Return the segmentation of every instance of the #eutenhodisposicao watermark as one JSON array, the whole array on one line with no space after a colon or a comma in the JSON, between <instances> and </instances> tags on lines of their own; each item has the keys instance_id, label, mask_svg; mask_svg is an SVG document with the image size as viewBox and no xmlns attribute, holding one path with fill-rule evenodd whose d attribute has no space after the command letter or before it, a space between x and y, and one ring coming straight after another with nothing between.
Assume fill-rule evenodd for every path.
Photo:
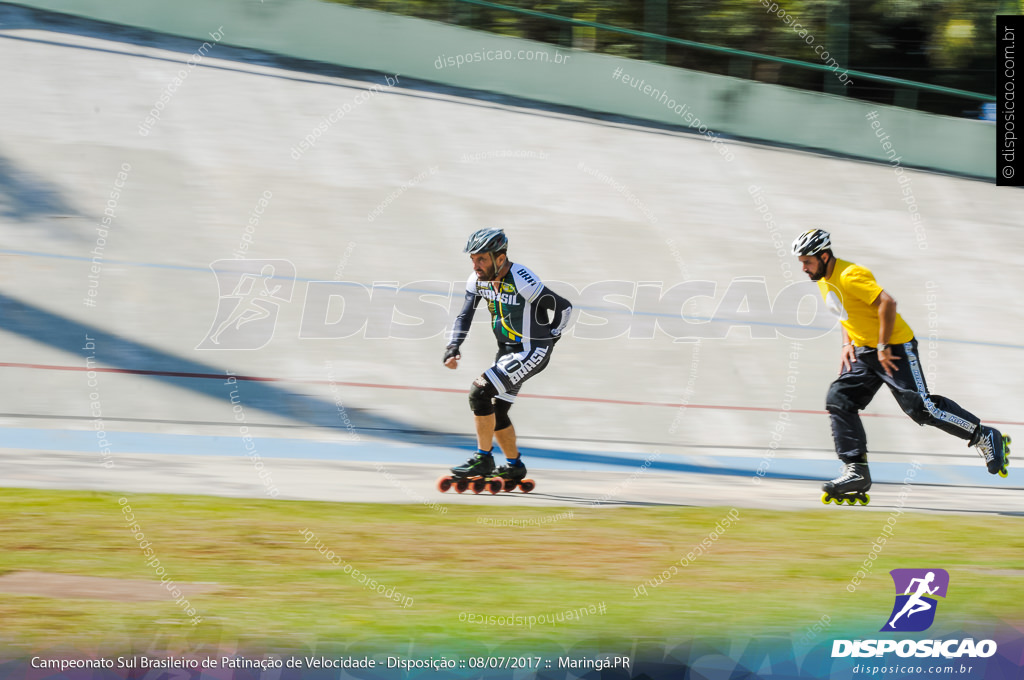
<instances>
[{"instance_id":1,"label":"#eutenhodisposicao watermark","mask_svg":"<svg viewBox=\"0 0 1024 680\"><path fill-rule=\"evenodd\" d=\"M644 78L636 78L625 73L621 67L617 67L612 73L612 78L637 91L650 97L674 113L689 127L695 130L712 144L721 157L730 162L735 159L735 155L719 134L710 129L704 121L690 109L689 104L679 101L664 88L646 82Z\"/></svg>"}]
</instances>

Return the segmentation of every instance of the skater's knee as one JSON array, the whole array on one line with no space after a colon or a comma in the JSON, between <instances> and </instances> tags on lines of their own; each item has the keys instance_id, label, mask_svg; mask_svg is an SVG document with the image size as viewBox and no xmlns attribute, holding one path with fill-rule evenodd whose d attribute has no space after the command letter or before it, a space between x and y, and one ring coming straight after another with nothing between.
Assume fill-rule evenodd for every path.
<instances>
[{"instance_id":1,"label":"skater's knee","mask_svg":"<svg viewBox=\"0 0 1024 680\"><path fill-rule=\"evenodd\" d=\"M495 418L495 431L500 431L506 429L512 425L511 421L508 414L512 404L502 399L496 399L494 404Z\"/></svg>"},{"instance_id":2,"label":"skater's knee","mask_svg":"<svg viewBox=\"0 0 1024 680\"><path fill-rule=\"evenodd\" d=\"M480 376L473 383L469 393L469 404L474 415L481 416L491 415L495 413L494 397L497 395L497 391L485 377Z\"/></svg>"},{"instance_id":3,"label":"skater's knee","mask_svg":"<svg viewBox=\"0 0 1024 680\"><path fill-rule=\"evenodd\" d=\"M895 394L896 399L902 410L915 422L922 425L928 423L930 419L930 415L925 400L925 395L911 391L900 391Z\"/></svg>"},{"instance_id":4,"label":"skater's knee","mask_svg":"<svg viewBox=\"0 0 1024 680\"><path fill-rule=\"evenodd\" d=\"M842 386L834 383L830 387L826 396L825 407L829 413L848 413L855 412L859 410L856 404L845 394Z\"/></svg>"}]
</instances>

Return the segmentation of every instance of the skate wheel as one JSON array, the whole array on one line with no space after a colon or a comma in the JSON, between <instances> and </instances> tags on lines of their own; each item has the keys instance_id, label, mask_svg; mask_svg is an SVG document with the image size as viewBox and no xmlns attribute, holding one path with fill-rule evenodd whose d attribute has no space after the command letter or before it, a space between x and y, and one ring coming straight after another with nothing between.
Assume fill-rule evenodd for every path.
<instances>
[{"instance_id":1,"label":"skate wheel","mask_svg":"<svg viewBox=\"0 0 1024 680\"><path fill-rule=\"evenodd\" d=\"M446 476L439 479L437 483L437 487L440 492L443 493L447 492L452 486L453 481L451 476Z\"/></svg>"},{"instance_id":2,"label":"skate wheel","mask_svg":"<svg viewBox=\"0 0 1024 680\"><path fill-rule=\"evenodd\" d=\"M830 504L832 500L828 494L827 492L822 494L821 498L821 502L826 505Z\"/></svg>"},{"instance_id":3,"label":"skate wheel","mask_svg":"<svg viewBox=\"0 0 1024 680\"><path fill-rule=\"evenodd\" d=\"M474 494L479 494L487 488L487 482L482 479L477 479L472 481L471 485L471 489Z\"/></svg>"},{"instance_id":4,"label":"skate wheel","mask_svg":"<svg viewBox=\"0 0 1024 680\"><path fill-rule=\"evenodd\" d=\"M469 486L469 481L464 479L459 479L454 481L453 485L457 493L461 494L467 490Z\"/></svg>"},{"instance_id":5,"label":"skate wheel","mask_svg":"<svg viewBox=\"0 0 1024 680\"><path fill-rule=\"evenodd\" d=\"M520 490L524 493L529 493L535 489L536 485L533 479L525 479L518 483Z\"/></svg>"},{"instance_id":6,"label":"skate wheel","mask_svg":"<svg viewBox=\"0 0 1024 680\"><path fill-rule=\"evenodd\" d=\"M1006 468L1004 467L997 473L1000 477L1004 478L1008 477L1008 472Z\"/></svg>"},{"instance_id":7,"label":"skate wheel","mask_svg":"<svg viewBox=\"0 0 1024 680\"><path fill-rule=\"evenodd\" d=\"M505 480L503 486L503 491L507 492L511 492L515 490L518 485L518 482L511 480Z\"/></svg>"},{"instance_id":8,"label":"skate wheel","mask_svg":"<svg viewBox=\"0 0 1024 680\"><path fill-rule=\"evenodd\" d=\"M870 495L866 493L864 497L861 501L861 505L867 506L870 502Z\"/></svg>"},{"instance_id":9,"label":"skate wheel","mask_svg":"<svg viewBox=\"0 0 1024 680\"><path fill-rule=\"evenodd\" d=\"M503 480L499 479L495 479L488 482L488 489L493 496L499 493L505 488L505 484Z\"/></svg>"}]
</instances>

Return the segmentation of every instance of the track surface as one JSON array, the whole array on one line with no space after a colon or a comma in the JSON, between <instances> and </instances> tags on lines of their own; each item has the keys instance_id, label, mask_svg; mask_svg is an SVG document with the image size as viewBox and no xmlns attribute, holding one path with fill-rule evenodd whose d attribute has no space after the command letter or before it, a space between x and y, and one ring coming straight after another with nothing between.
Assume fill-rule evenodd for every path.
<instances>
[{"instance_id":1,"label":"track surface","mask_svg":"<svg viewBox=\"0 0 1024 680\"><path fill-rule=\"evenodd\" d=\"M116 467L96 476L92 464L78 455L56 452L41 452L30 457L5 452L0 455L0 465L7 485L30 488L71 489L142 493L167 493L237 497L266 497L272 487L276 498L345 502L394 502L423 506L422 511L443 513L444 505L478 505L481 515L498 521L515 519L514 507L566 506L570 507L715 506L785 510L817 510L836 513L874 511L899 514L912 511L1024 515L1021 489L995 489L987 487L916 484L908 488L893 484L875 484L868 507L823 506L815 483L784 479L769 479L754 483L752 477L724 477L702 473L672 474L648 471L627 475L618 471L591 470L583 471L535 469L531 476L539 486L530 493L456 493L453 489L442 495L432 486L438 475L437 466L405 463L363 463L304 460L267 460L273 486L268 488L254 475L250 461L221 456L204 458L176 455L120 456Z\"/></svg>"},{"instance_id":2,"label":"track surface","mask_svg":"<svg viewBox=\"0 0 1024 680\"><path fill-rule=\"evenodd\" d=\"M1018 296L1024 285L1021 192L924 172L908 172L927 237L921 250L893 168L729 141L736 159L728 163L701 137L403 81L353 108L297 160L292 150L328 115L384 76L291 63L218 44L183 80L149 134L139 135L139 124L199 44L0 5L0 58L21 66L0 72L0 88L17 94L18 105L0 111L0 338L2 364L0 484L21 486L264 496L238 427L247 426L282 498L394 502L585 505L613 492L607 503L819 508L817 485L836 471L822 399L836 368L838 336L825 328L794 346L792 320L765 312L701 342L679 342L648 325L674 315L648 297L598 302L588 310L630 320L630 332L602 341L572 335L560 344L547 371L527 386L513 413L538 490L535 494L481 498L436 494L433 480L473 448L464 391L492 357L493 341L485 325L473 329L458 372L441 368L442 333L418 339L354 337L317 341L298 337L311 281L390 282L410 288L400 296L456 289L470 272L461 245L472 230L493 223L509 230L512 259L579 291L596 282L715 282L715 295L686 303L687 318L730 324L716 309L734 278L761 278L771 298L793 279L793 260L777 247L811 225L831 229L839 256L871 266L917 334L931 387L1012 433L1024 420L1017 376L1024 348ZM1023 512L1018 476L1004 480L987 475L976 455L943 433L914 426L882 392L866 419L878 485L871 508L892 507L911 460L923 465L907 507L938 511ZM291 301L280 304L272 341L257 350L197 350L214 320L219 292L210 264L236 252L259 206L247 257L288 260L296 270ZM96 305L86 306L98 232L120 169L130 166L101 249ZM759 186L774 220L767 227L750 193ZM758 487L749 480L763 462L769 477ZM96 429L106 434L110 456L104 460ZM227 383L229 373L257 379ZM777 453L767 448L781 427Z\"/></svg>"}]
</instances>

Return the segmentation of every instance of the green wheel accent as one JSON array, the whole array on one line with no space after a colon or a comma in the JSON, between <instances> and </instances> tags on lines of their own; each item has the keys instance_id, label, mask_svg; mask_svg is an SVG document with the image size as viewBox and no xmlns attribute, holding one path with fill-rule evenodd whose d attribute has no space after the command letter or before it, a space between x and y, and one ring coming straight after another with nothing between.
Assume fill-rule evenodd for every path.
<instances>
[{"instance_id":1,"label":"green wheel accent","mask_svg":"<svg viewBox=\"0 0 1024 680\"><path fill-rule=\"evenodd\" d=\"M870 502L870 495L865 493L865 496L863 502L862 500L862 505L868 505Z\"/></svg>"},{"instance_id":2,"label":"green wheel accent","mask_svg":"<svg viewBox=\"0 0 1024 680\"><path fill-rule=\"evenodd\" d=\"M998 472L998 473L1000 477L1004 478L1008 477L1008 472L1005 467Z\"/></svg>"},{"instance_id":3,"label":"green wheel accent","mask_svg":"<svg viewBox=\"0 0 1024 680\"><path fill-rule=\"evenodd\" d=\"M821 498L821 502L826 505L827 505L831 503L831 499L828 494L827 492L826 492L822 494Z\"/></svg>"}]
</instances>

